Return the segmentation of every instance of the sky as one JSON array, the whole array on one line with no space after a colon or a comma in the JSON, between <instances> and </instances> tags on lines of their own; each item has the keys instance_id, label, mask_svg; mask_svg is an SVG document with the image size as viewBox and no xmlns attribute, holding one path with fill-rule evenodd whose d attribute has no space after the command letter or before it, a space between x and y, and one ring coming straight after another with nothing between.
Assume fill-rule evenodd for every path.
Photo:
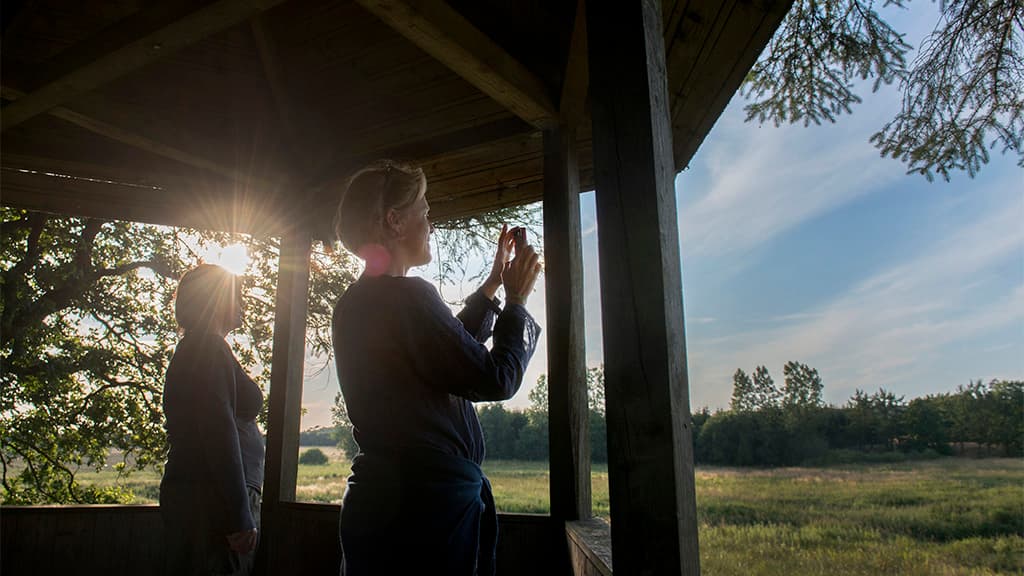
<instances>
[{"instance_id":1,"label":"sky","mask_svg":"<svg viewBox=\"0 0 1024 576\"><path fill-rule=\"evenodd\" d=\"M908 174L900 161L881 157L868 140L898 110L899 94L895 87L884 87L874 94L867 86L859 91L865 101L834 124L778 127L745 122L744 99L736 95L686 169L675 180L682 267L690 403L693 408L727 409L735 370L765 365L781 387L783 364L794 359L820 371L826 402L842 406L857 389L873 392L881 387L907 398L952 391L974 379L1024 379L1024 171L1016 165L1016 158L996 152L975 178L956 172L949 183ZM587 364L600 365L602 357L597 229L593 191L581 196ZM333 366L306 377L302 428L330 424L330 407L338 388ZM889 15L915 47L935 23L935 6L915 3L914 10ZM528 406L528 392L546 367L545 341L541 342L519 393L505 405L511 408ZM528 309L544 326L543 285L529 300ZM471 287L441 287L447 297ZM416 272L429 279L435 274L427 267Z\"/></svg>"}]
</instances>

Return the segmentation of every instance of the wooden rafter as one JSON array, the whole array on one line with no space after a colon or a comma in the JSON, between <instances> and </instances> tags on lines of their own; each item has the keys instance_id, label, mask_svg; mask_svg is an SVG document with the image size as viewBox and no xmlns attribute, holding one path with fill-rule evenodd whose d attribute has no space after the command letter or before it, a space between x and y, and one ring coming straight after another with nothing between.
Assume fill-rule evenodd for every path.
<instances>
[{"instance_id":1,"label":"wooden rafter","mask_svg":"<svg viewBox=\"0 0 1024 576\"><path fill-rule=\"evenodd\" d=\"M420 48L447 66L471 84L535 127L544 128L551 126L557 114L542 82L529 70L442 0L427 0L413 3L401 0L357 0L360 4Z\"/></svg>"},{"instance_id":2,"label":"wooden rafter","mask_svg":"<svg viewBox=\"0 0 1024 576\"><path fill-rule=\"evenodd\" d=\"M222 165L207 158L194 154L108 122L64 107L57 107L47 110L49 114L89 131L144 151L229 178L234 181L261 188L269 191L275 188L275 183L249 175L243 174L236 170ZM17 102L24 96L24 92L5 86L1 89L3 98Z\"/></svg>"},{"instance_id":3,"label":"wooden rafter","mask_svg":"<svg viewBox=\"0 0 1024 576\"><path fill-rule=\"evenodd\" d=\"M665 30L667 68L673 73L668 76L668 84L673 132L674 166L677 171L684 169L732 98L790 8L794 0L776 0L754 3L735 0L724 0L718 4L684 2L680 0L672 8ZM713 65L724 61L729 65Z\"/></svg>"},{"instance_id":4,"label":"wooden rafter","mask_svg":"<svg viewBox=\"0 0 1024 576\"><path fill-rule=\"evenodd\" d=\"M276 110L281 133L285 136L293 170L301 167L302 159L306 157L303 153L303 147L296 124L296 120L292 111L291 98L286 87L284 76L285 72L280 59L276 43L269 33L266 18L262 15L258 15L251 20L250 24L273 103Z\"/></svg>"},{"instance_id":5,"label":"wooden rafter","mask_svg":"<svg viewBox=\"0 0 1024 576\"><path fill-rule=\"evenodd\" d=\"M181 8L179 3L158 2L155 6L127 19L94 39L68 49L54 62L47 63L45 76L37 79L26 96L4 107L0 123L0 129L6 130L63 104L83 94L253 16L284 0L218 0L196 8Z\"/></svg>"},{"instance_id":6,"label":"wooden rafter","mask_svg":"<svg viewBox=\"0 0 1024 576\"><path fill-rule=\"evenodd\" d=\"M585 0L578 0L576 14L570 44L569 56L565 71L559 106L559 112L563 121L574 127L581 125L586 117L587 95L589 79L588 73L586 11Z\"/></svg>"}]
</instances>

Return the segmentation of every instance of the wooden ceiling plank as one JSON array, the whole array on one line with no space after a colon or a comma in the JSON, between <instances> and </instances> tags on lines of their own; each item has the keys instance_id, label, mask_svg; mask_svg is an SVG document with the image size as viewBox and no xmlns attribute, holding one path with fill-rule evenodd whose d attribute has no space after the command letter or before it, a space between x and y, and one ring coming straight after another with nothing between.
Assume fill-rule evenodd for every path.
<instances>
[{"instance_id":1,"label":"wooden ceiling plank","mask_svg":"<svg viewBox=\"0 0 1024 576\"><path fill-rule=\"evenodd\" d=\"M294 168L309 168L301 165L310 155L302 153L304 147L300 138L296 125L296 120L292 111L291 98L286 87L285 74L275 39L269 33L265 15L257 15L250 22L252 32L255 39L266 80L277 115L281 130L288 144L288 155Z\"/></svg>"},{"instance_id":2,"label":"wooden ceiling plank","mask_svg":"<svg viewBox=\"0 0 1024 576\"><path fill-rule=\"evenodd\" d=\"M72 177L60 174L4 168L0 186L4 205L14 207L63 215L93 217L174 226L185 226L203 229L244 232L256 235L279 235L291 226L304 222L287 213L289 207L278 204L267 204L242 193L225 194L215 182L188 179L163 181L159 187L153 187Z\"/></svg>"},{"instance_id":3,"label":"wooden ceiling plank","mask_svg":"<svg viewBox=\"0 0 1024 576\"><path fill-rule=\"evenodd\" d=\"M700 55L693 64L694 69L699 68L707 72L693 76L678 85L672 95L673 144L676 170L684 169L733 96L740 87L747 73L753 65L792 5L792 0L775 0L756 5L738 2L729 7L728 24L715 28L711 37L705 38ZM728 66L710 66L711 54L732 64Z\"/></svg>"},{"instance_id":4,"label":"wooden ceiling plank","mask_svg":"<svg viewBox=\"0 0 1024 576\"><path fill-rule=\"evenodd\" d=\"M427 0L414 3L401 0L357 0L360 4L423 50L450 68L471 84L500 103L525 121L538 128L552 126L557 114L542 82L536 76L442 0Z\"/></svg>"},{"instance_id":5,"label":"wooden ceiling plank","mask_svg":"<svg viewBox=\"0 0 1024 576\"><path fill-rule=\"evenodd\" d=\"M23 98L4 107L0 123L0 130L6 130L146 65L255 15L284 0L217 0L183 15L177 14L162 21L158 18L146 18L146 13L128 19L126 23L85 46L75 46L66 51L79 65L62 71L58 65L52 76L44 79ZM170 13L162 1L149 10L163 14ZM111 47L111 37L120 40L117 46Z\"/></svg>"},{"instance_id":6,"label":"wooden ceiling plank","mask_svg":"<svg viewBox=\"0 0 1024 576\"><path fill-rule=\"evenodd\" d=\"M203 169L216 174L227 177L236 182L254 185L269 191L275 189L275 184L269 181L241 173L234 169L223 166L204 157L196 155L118 126L64 107L56 107L48 110L49 114L86 130L144 151L191 166ZM3 98L16 101L24 94L6 86L2 89Z\"/></svg>"}]
</instances>

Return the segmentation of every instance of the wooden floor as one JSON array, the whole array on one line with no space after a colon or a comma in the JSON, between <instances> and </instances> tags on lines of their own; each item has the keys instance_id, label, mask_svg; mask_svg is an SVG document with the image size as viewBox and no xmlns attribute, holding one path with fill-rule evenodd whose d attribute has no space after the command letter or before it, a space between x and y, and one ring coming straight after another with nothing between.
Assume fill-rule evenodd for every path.
<instances>
[{"instance_id":1,"label":"wooden floor","mask_svg":"<svg viewBox=\"0 0 1024 576\"><path fill-rule=\"evenodd\" d=\"M157 506L114 506L96 505L57 507L0 507L2 546L0 550L0 572L5 576L48 576L58 574L100 574L106 576L160 574L163 561L163 531ZM565 531L545 515L499 515L498 575L570 575ZM337 575L341 554L336 533L340 508L336 505L290 503L283 506L285 513L281 565L288 568L277 572L292 575Z\"/></svg>"}]
</instances>

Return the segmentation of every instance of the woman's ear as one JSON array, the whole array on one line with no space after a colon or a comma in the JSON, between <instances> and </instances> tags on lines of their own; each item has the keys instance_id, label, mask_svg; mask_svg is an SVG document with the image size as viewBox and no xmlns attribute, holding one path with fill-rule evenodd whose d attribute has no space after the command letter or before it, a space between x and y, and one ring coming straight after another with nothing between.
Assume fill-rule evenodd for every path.
<instances>
[{"instance_id":1,"label":"woman's ear","mask_svg":"<svg viewBox=\"0 0 1024 576\"><path fill-rule=\"evenodd\" d=\"M404 231L405 217L404 213L391 207L387 212L385 218L385 223L387 231L393 238L400 238L404 236Z\"/></svg>"}]
</instances>

